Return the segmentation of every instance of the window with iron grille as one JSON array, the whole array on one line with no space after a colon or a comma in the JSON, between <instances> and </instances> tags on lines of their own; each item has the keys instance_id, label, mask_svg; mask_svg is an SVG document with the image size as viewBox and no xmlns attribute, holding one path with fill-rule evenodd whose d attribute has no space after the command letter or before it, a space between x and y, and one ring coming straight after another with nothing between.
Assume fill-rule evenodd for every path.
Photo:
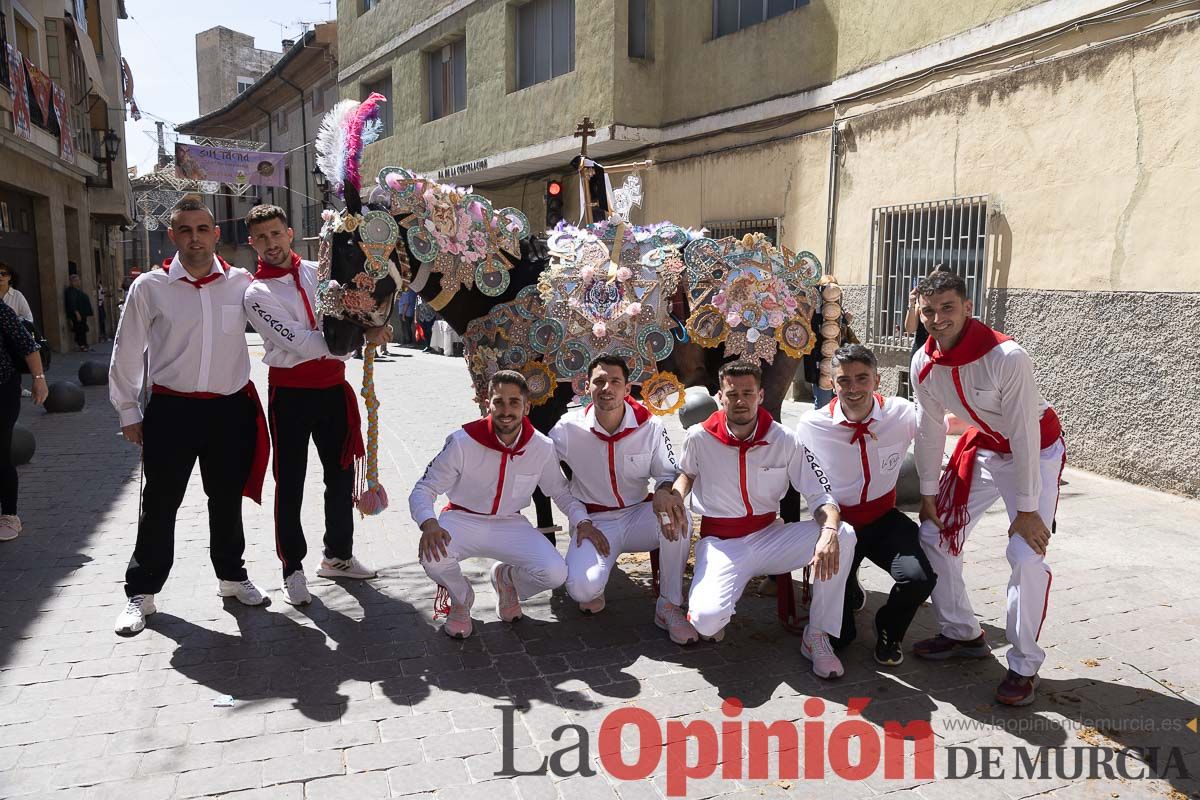
<instances>
[{"instance_id":1,"label":"window with iron grille","mask_svg":"<svg viewBox=\"0 0 1200 800\"><path fill-rule=\"evenodd\" d=\"M533 0L517 9L516 22L517 86L522 89L574 70L575 22L575 0Z\"/></svg>"},{"instance_id":2,"label":"window with iron grille","mask_svg":"<svg viewBox=\"0 0 1200 800\"><path fill-rule=\"evenodd\" d=\"M733 237L740 238L748 233L761 233L765 235L768 241L777 246L778 242L778 228L779 218L761 218L759 219L714 221L704 223L704 228L708 230L707 237L714 239Z\"/></svg>"},{"instance_id":3,"label":"window with iron grille","mask_svg":"<svg viewBox=\"0 0 1200 800\"><path fill-rule=\"evenodd\" d=\"M713 39L729 34L778 16L808 4L809 0L713 0L712 25Z\"/></svg>"},{"instance_id":4,"label":"window with iron grille","mask_svg":"<svg viewBox=\"0 0 1200 800\"><path fill-rule=\"evenodd\" d=\"M983 310L986 292L989 196L981 195L928 202L882 207L873 210L870 280L868 288L868 342L874 346L886 349L909 350L914 337L903 330L909 295L919 280L939 268L962 276L966 282L969 299L973 301L977 316Z\"/></svg>"},{"instance_id":5,"label":"window with iron grille","mask_svg":"<svg viewBox=\"0 0 1200 800\"><path fill-rule=\"evenodd\" d=\"M465 36L428 53L426 57L429 95L429 120L435 120L464 109L466 105L466 47Z\"/></svg>"}]
</instances>

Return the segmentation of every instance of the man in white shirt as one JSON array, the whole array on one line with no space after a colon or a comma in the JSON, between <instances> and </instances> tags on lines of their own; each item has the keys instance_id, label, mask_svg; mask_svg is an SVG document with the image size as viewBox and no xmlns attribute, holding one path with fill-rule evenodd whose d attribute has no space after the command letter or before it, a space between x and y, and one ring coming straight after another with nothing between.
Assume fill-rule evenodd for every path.
<instances>
[{"instance_id":1,"label":"man in white shirt","mask_svg":"<svg viewBox=\"0 0 1200 800\"><path fill-rule=\"evenodd\" d=\"M242 495L261 503L262 482L269 451L265 421L250 375L242 298L251 278L247 271L229 266L214 255L220 232L211 213L198 197L188 196L172 210L168 234L179 250L165 266L139 275L130 288L114 342L110 368L110 400L118 413L124 438L142 446L145 481L135 551L127 569L125 589L128 600L114 627L119 634L133 634L145 628L145 618L156 611L155 597L165 583L173 562L175 519L193 469L198 459L208 500L211 559L219 581L218 593L251 605L262 604L264 596L248 578L243 561L245 543L241 512ZM147 364L150 399L142 417L143 359Z\"/></svg>"},{"instance_id":2,"label":"man in white shirt","mask_svg":"<svg viewBox=\"0 0 1200 800\"><path fill-rule=\"evenodd\" d=\"M679 474L666 430L644 406L630 398L628 364L618 355L599 355L588 367L590 405L562 418L549 433L559 460L569 468L571 493L585 504L594 524L590 534L577 534L567 551L567 591L585 613L598 614L605 606L604 589L620 553L656 551L661 575L654 621L679 645L695 642L698 636L683 612L683 575L690 549L691 520L672 484ZM665 531L660 522L663 514L680 524ZM647 491L653 481L653 494Z\"/></svg>"},{"instance_id":3,"label":"man in white shirt","mask_svg":"<svg viewBox=\"0 0 1200 800\"><path fill-rule=\"evenodd\" d=\"M1011 570L1007 593L1008 673L995 692L998 703L1023 706L1034 701L1038 671L1046 656L1037 641L1046 612L1052 575L1045 558L1058 502L1058 484L1067 455L1057 415L1039 394L1028 354L1014 341L972 318L973 308L961 276L939 271L923 279L918 286L921 317L930 334L925 346L914 354L911 365L919 411L915 454L921 494L921 542L939 579L931 597L942 630L938 636L915 644L914 653L925 658L988 657L990 651L970 603L963 578L962 547L981 515L999 499L1003 499L1011 523L1006 554ZM971 426L961 438L939 480L946 435L944 417L947 410Z\"/></svg>"},{"instance_id":4,"label":"man in white shirt","mask_svg":"<svg viewBox=\"0 0 1200 800\"><path fill-rule=\"evenodd\" d=\"M294 233L282 208L259 204L247 214L249 242L258 255L255 279L245 291L244 307L251 324L264 340L264 363L270 368L268 409L274 452L276 550L282 562L284 600L294 606L312 602L302 564L308 550L300 518L310 439L314 442L324 471L325 532L323 557L317 575L332 578L369 579L376 571L362 564L353 554L355 458L364 455L357 395L345 379L345 357L331 356L316 311L317 264L302 261L291 249ZM365 331L368 342L379 344L389 340L386 326Z\"/></svg>"},{"instance_id":5,"label":"man in white shirt","mask_svg":"<svg viewBox=\"0 0 1200 800\"><path fill-rule=\"evenodd\" d=\"M530 406L528 386L522 374L501 369L489 381L489 415L453 431L408 496L411 516L420 528L419 559L428 576L438 585L434 616L449 614L442 631L453 638L467 638L473 630L471 614L475 594L461 571L461 561L479 556L498 560L491 570L491 582L496 593L497 616L504 622L514 622L522 616L520 601L564 584L568 568L555 546L520 513L531 501L534 488L540 488L567 516L571 527L587 537L595 534L584 505L573 497L560 469L552 440L535 430L527 417ZM433 509L437 496L445 494L449 501L439 516Z\"/></svg>"},{"instance_id":6,"label":"man in white shirt","mask_svg":"<svg viewBox=\"0 0 1200 800\"><path fill-rule=\"evenodd\" d=\"M856 578L857 567L865 557L886 571L895 582L886 603L877 611L874 622L876 636L875 661L889 667L903 662L901 643L916 612L932 591L936 578L921 547L917 523L896 508L896 484L903 461L916 433L916 409L907 399L879 395L880 380L875 353L858 343L840 347L831 358L836 396L828 406L806 412L796 431L803 445L815 455L826 472L843 521L854 527L857 539L853 564L847 584L841 632L834 642L835 648L847 645L857 637L854 615L866 602Z\"/></svg>"},{"instance_id":7,"label":"man in white shirt","mask_svg":"<svg viewBox=\"0 0 1200 800\"><path fill-rule=\"evenodd\" d=\"M823 678L839 677L845 672L828 639L840 633L845 585L855 550L855 533L840 521L839 509L820 465L793 433L774 421L762 406L763 394L759 365L743 361L725 364L719 372L719 410L688 433L683 446L680 475L675 485L682 496L691 492L691 507L703 516L695 554L695 569L689 600L688 619L702 637L720 641L748 581L754 576L782 574L781 588L791 589L790 571L812 565L815 581L808 624L803 631L801 653L812 661L814 673ZM778 516L780 502L791 484L804 495L815 521L784 523ZM795 621L793 608L786 610L789 623ZM780 591L791 606L790 591Z\"/></svg>"}]
</instances>

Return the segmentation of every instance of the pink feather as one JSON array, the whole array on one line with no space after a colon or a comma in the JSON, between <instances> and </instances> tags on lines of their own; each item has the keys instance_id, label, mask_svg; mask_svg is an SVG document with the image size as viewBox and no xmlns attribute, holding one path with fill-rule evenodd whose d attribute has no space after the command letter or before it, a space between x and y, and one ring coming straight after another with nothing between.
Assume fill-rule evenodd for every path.
<instances>
[{"instance_id":1,"label":"pink feather","mask_svg":"<svg viewBox=\"0 0 1200 800\"><path fill-rule=\"evenodd\" d=\"M356 190L361 190L362 183L359 169L363 150L362 132L366 122L378 115L377 103L388 101L382 94L372 92L360 105L356 111L349 119L346 139L347 147L346 172L346 181L354 186Z\"/></svg>"}]
</instances>

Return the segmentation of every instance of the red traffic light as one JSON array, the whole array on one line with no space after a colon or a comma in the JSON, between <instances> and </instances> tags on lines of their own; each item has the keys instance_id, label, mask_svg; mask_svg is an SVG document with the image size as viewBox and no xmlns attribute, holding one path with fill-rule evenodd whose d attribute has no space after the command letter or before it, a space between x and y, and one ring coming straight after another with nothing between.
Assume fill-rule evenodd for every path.
<instances>
[{"instance_id":1,"label":"red traffic light","mask_svg":"<svg viewBox=\"0 0 1200 800\"><path fill-rule=\"evenodd\" d=\"M547 194L551 196L559 196L562 191L562 183L556 180L552 180L548 182L546 190Z\"/></svg>"}]
</instances>

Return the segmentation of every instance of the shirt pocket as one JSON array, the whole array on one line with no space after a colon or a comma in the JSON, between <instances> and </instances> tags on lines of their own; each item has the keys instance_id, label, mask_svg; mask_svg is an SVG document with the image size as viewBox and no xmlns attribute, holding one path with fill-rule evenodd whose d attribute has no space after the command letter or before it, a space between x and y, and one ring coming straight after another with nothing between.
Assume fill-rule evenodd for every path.
<instances>
[{"instance_id":1,"label":"shirt pocket","mask_svg":"<svg viewBox=\"0 0 1200 800\"><path fill-rule=\"evenodd\" d=\"M752 472L750 476L751 480L747 490L757 489L756 494L764 495L773 501L782 498L787 490L789 482L788 468L785 464L778 466L763 466ZM755 509L760 513L766 513L761 509Z\"/></svg>"},{"instance_id":2,"label":"shirt pocket","mask_svg":"<svg viewBox=\"0 0 1200 800\"><path fill-rule=\"evenodd\" d=\"M624 476L633 479L639 479L649 477L651 465L651 454L646 453L627 454L622 461L624 468Z\"/></svg>"},{"instance_id":3,"label":"shirt pocket","mask_svg":"<svg viewBox=\"0 0 1200 800\"><path fill-rule=\"evenodd\" d=\"M983 411L994 414L999 415L1001 411L1001 396L999 391L984 389L972 389L969 394L969 399L972 409L976 411Z\"/></svg>"},{"instance_id":4,"label":"shirt pocket","mask_svg":"<svg viewBox=\"0 0 1200 800\"><path fill-rule=\"evenodd\" d=\"M904 461L905 455L908 449L908 444L901 445L881 446L878 450L878 468L882 474L891 475L897 475Z\"/></svg>"},{"instance_id":5,"label":"shirt pocket","mask_svg":"<svg viewBox=\"0 0 1200 800\"><path fill-rule=\"evenodd\" d=\"M511 472L511 495L524 505L537 487L538 481L540 477L540 473Z\"/></svg>"},{"instance_id":6,"label":"shirt pocket","mask_svg":"<svg viewBox=\"0 0 1200 800\"><path fill-rule=\"evenodd\" d=\"M236 335L245 331L246 320L244 308L240 305L224 305L220 307L221 315L221 329L223 334L230 335Z\"/></svg>"}]
</instances>

